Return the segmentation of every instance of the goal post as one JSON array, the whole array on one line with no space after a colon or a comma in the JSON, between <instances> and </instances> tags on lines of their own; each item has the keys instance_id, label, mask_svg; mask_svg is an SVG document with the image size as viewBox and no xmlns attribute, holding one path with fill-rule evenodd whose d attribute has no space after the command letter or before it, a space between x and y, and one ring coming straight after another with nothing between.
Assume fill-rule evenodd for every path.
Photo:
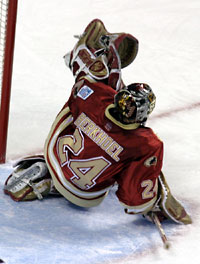
<instances>
[{"instance_id":1,"label":"goal post","mask_svg":"<svg viewBox=\"0 0 200 264\"><path fill-rule=\"evenodd\" d=\"M17 11L18 0L0 0L0 163L5 163L6 157L7 135L8 130L9 112L10 101L12 76L13 60L14 50L15 34Z\"/></svg>"}]
</instances>

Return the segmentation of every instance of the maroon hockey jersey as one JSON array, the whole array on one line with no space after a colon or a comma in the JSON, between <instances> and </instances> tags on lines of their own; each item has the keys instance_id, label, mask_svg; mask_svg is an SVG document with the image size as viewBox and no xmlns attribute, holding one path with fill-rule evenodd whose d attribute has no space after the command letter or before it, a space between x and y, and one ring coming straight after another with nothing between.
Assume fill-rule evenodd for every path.
<instances>
[{"instance_id":1,"label":"maroon hockey jersey","mask_svg":"<svg viewBox=\"0 0 200 264\"><path fill-rule=\"evenodd\" d=\"M77 83L72 90L71 96L68 101L57 116L53 124L45 144L45 158L55 186L59 192L71 202L80 206L89 207L98 205L104 198L113 184L118 183L118 188L116 194L120 202L130 211L134 213L142 213L151 209L157 198L157 178L161 171L163 155L163 144L150 128L144 127L139 124L123 124L115 119L110 113L111 109L114 107L113 103L116 92L110 87L100 82L91 82L85 79Z\"/></svg>"}]
</instances>

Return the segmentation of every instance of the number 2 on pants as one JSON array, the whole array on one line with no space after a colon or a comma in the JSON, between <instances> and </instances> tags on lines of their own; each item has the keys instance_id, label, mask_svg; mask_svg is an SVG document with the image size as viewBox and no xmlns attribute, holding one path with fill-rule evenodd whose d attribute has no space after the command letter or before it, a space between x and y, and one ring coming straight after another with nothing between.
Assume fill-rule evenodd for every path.
<instances>
[{"instance_id":1,"label":"number 2 on pants","mask_svg":"<svg viewBox=\"0 0 200 264\"><path fill-rule=\"evenodd\" d=\"M73 135L66 135L60 138L58 144L57 151L60 158L61 166L67 165L73 174L71 181L82 189L87 190L94 186L96 183L96 179L112 164L102 156L92 158L88 159L68 159L68 151L72 152L76 156L78 156L84 148L84 138L80 130L77 127Z\"/></svg>"}]
</instances>

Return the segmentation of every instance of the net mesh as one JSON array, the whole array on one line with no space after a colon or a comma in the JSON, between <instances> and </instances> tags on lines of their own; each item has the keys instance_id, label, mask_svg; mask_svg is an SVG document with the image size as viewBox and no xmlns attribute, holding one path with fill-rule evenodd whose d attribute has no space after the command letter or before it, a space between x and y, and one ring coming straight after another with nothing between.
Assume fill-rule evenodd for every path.
<instances>
[{"instance_id":1,"label":"net mesh","mask_svg":"<svg viewBox=\"0 0 200 264\"><path fill-rule=\"evenodd\" d=\"M2 86L3 75L4 61L5 50L6 32L7 20L8 6L9 0L0 0L0 100L1 102Z\"/></svg>"}]
</instances>

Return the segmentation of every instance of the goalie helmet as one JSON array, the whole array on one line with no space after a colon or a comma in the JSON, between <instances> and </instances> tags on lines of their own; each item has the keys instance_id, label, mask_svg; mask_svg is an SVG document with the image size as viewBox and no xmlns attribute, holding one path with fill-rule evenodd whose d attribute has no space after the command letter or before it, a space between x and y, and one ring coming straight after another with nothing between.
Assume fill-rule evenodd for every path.
<instances>
[{"instance_id":1,"label":"goalie helmet","mask_svg":"<svg viewBox=\"0 0 200 264\"><path fill-rule=\"evenodd\" d=\"M83 76L87 75L96 80L107 80L107 83L116 90L121 89L122 85L121 76L121 69L129 65L135 58L137 54L138 50L138 40L130 34L124 33L109 33L106 29L102 21L98 19L94 19L86 28L83 34L79 36L75 36L79 39L73 50L65 55L64 57L66 65L70 68L77 81Z\"/></svg>"},{"instance_id":2,"label":"goalie helmet","mask_svg":"<svg viewBox=\"0 0 200 264\"><path fill-rule=\"evenodd\" d=\"M156 100L156 98L152 90L149 85L142 83L133 83L124 89L120 91L115 95L114 102L116 108L120 114L120 119L125 123L140 123L144 125L149 115L153 110L155 106Z\"/></svg>"}]
</instances>

